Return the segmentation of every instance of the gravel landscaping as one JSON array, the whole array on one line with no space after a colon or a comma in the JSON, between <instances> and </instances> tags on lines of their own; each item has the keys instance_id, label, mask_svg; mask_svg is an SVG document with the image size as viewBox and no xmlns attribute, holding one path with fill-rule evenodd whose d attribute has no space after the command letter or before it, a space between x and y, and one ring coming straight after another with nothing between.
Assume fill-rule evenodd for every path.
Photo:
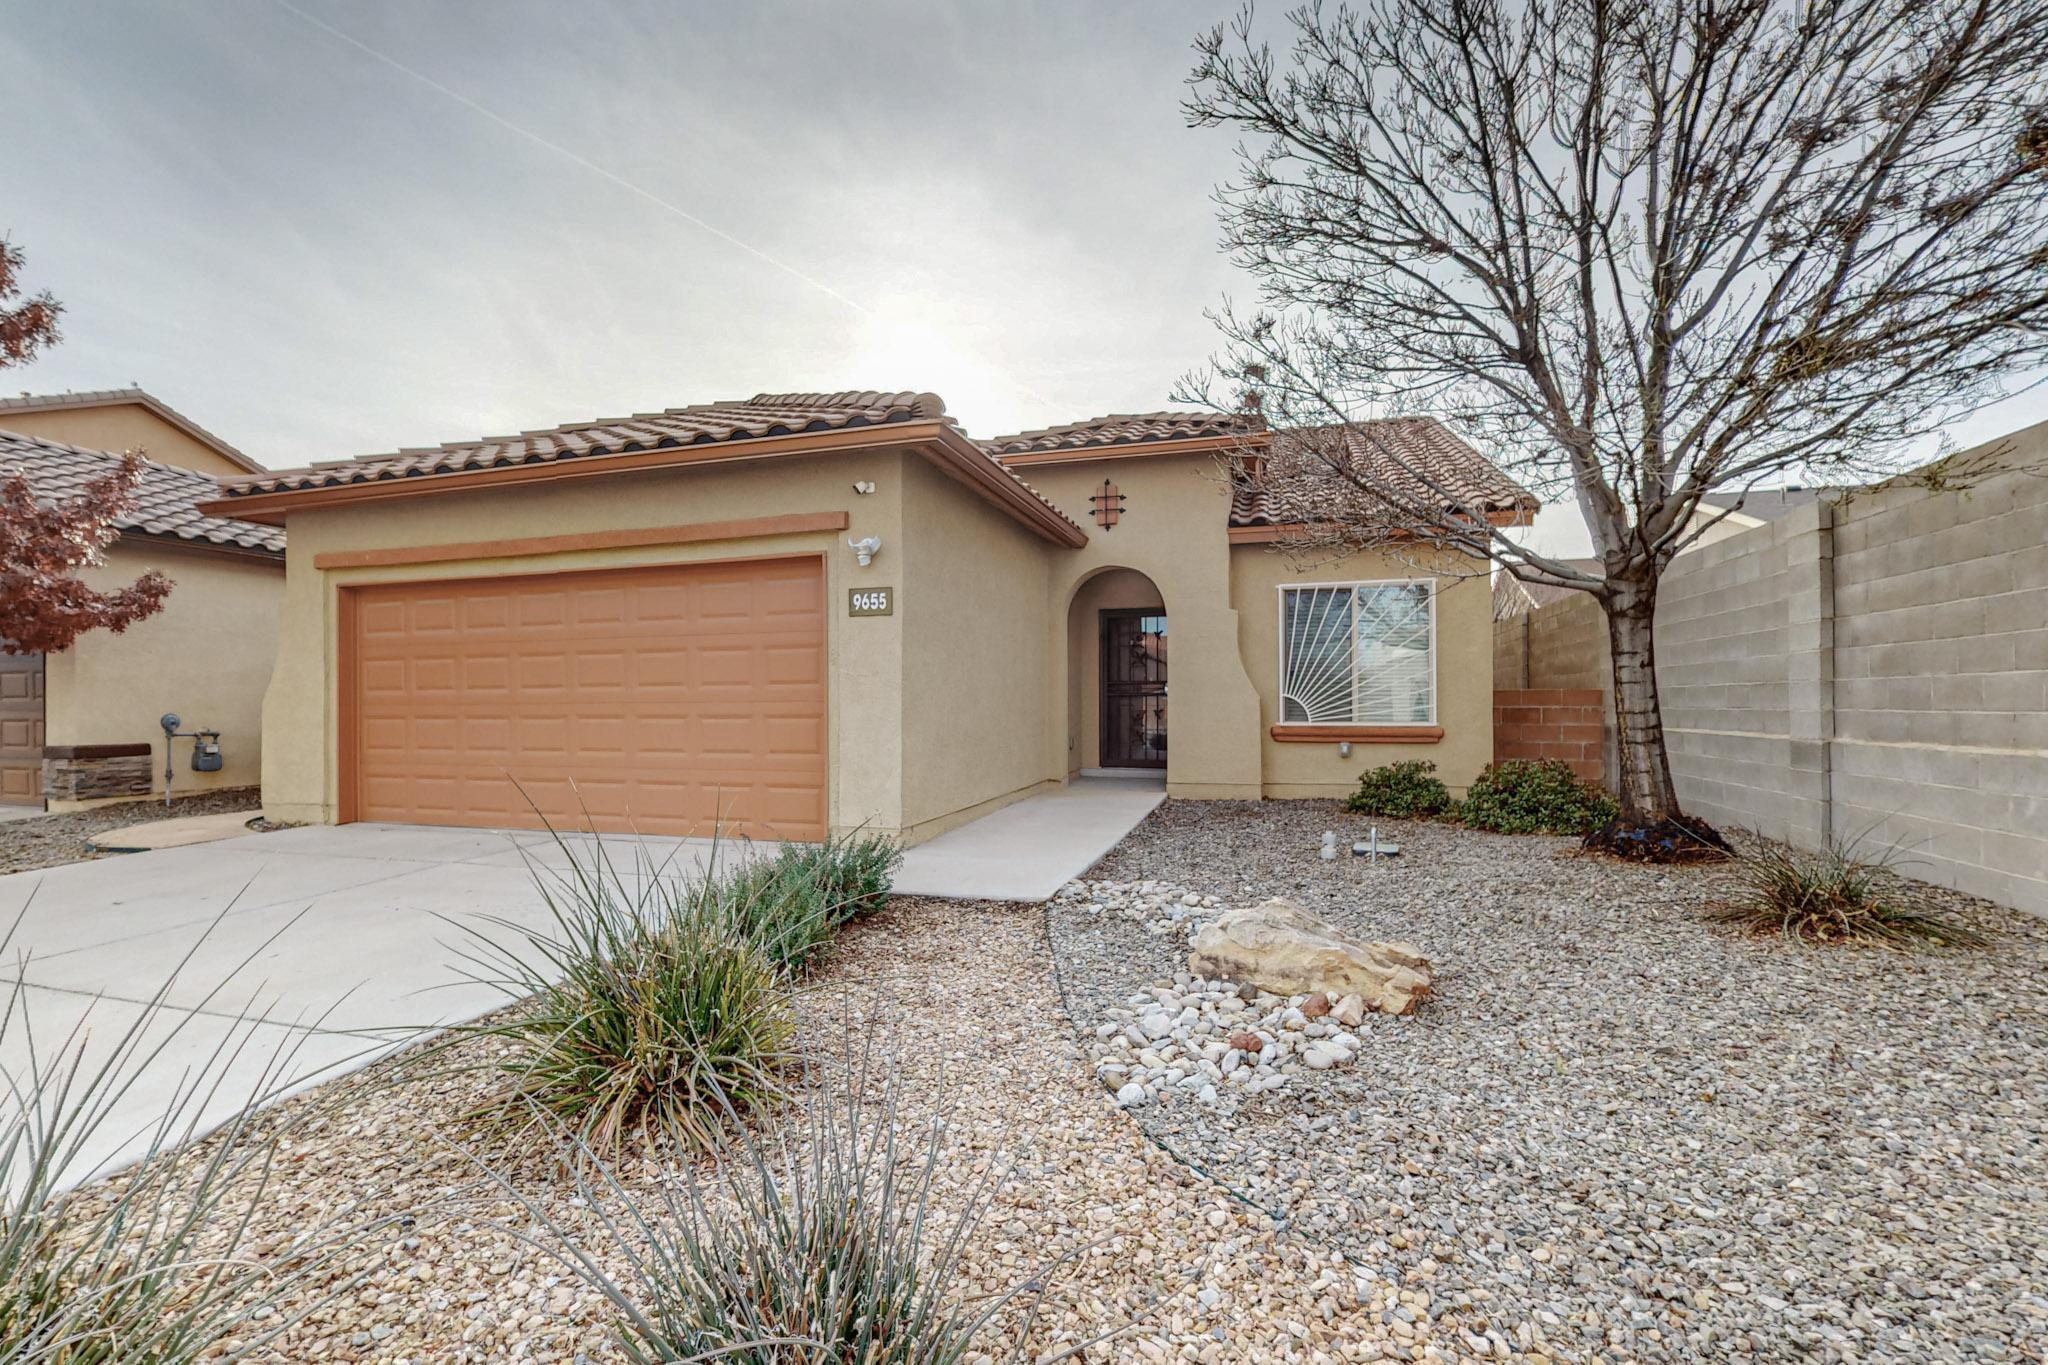
<instances>
[{"instance_id":1,"label":"gravel landscaping","mask_svg":"<svg viewBox=\"0 0 2048 1365\"><path fill-rule=\"evenodd\" d=\"M947 1124L940 1216L949 1220L990 1176L1007 1174L966 1253L965 1294L980 1302L1039 1277L1044 1293L1020 1300L987 1330L983 1361L1050 1359L1095 1341L1072 1358L1094 1361L1328 1361L1381 1359L1394 1339L1382 1320L1397 1309L1394 1287L1369 1281L1318 1241L1282 1235L1275 1223L1163 1152L1117 1111L1089 1075L1053 978L1040 907L902 899L843 930L806 990L804 1041L816 1052L871 1037L889 1060L907 1125L942 1115ZM254 1359L270 1362L592 1362L620 1360L600 1298L520 1238L534 1229L523 1207L480 1176L467 1152L490 1146L471 1116L488 1083L475 1073L450 1074L447 1056L424 1068L400 1058L286 1104L270 1121L293 1126L250 1240L259 1256L286 1258L293 1241L337 1219L359 1225L386 1218L328 1283L364 1277ZM514 1170L519 1191L571 1225L580 1218L572 1182L548 1169ZM628 1162L620 1175L627 1188L651 1190L676 1176L673 1159Z\"/></svg>"},{"instance_id":2,"label":"gravel landscaping","mask_svg":"<svg viewBox=\"0 0 2048 1365\"><path fill-rule=\"evenodd\" d=\"M1300 1064L1280 1088L1173 1086L1125 1111L1162 1147L1284 1221L1283 1245L1325 1248L1398 1294L1376 1312L1363 1359L1514 1358L1573 1360L2042 1360L2048 1337L2048 924L1949 896L1962 921L1997 934L1991 949L1906 955L1765 940L1701 922L1725 871L1648 869L1575 855L1572 840L1487 835L1443 825L1379 822L1404 853L1378 863L1316 856L1325 829L1363 836L1366 822L1331 803L1167 803L1088 875L1126 888L1076 888L1048 908L1056 967L1082 1043L1098 1051L1104 1026L1125 1024L1144 988L1185 979L1188 931L1207 897L1226 908L1284 894L1356 936L1411 942L1435 963L1434 993L1412 1017L1364 1016L1355 1050L1327 1070Z\"/></svg>"},{"instance_id":3,"label":"gravel landscaping","mask_svg":"<svg viewBox=\"0 0 2048 1365\"><path fill-rule=\"evenodd\" d=\"M86 845L93 835L132 825L164 819L244 811L254 814L262 807L257 788L227 788L176 798L168 808L161 799L127 802L0 823L0 873L24 871L82 861L99 855L89 852Z\"/></svg>"}]
</instances>

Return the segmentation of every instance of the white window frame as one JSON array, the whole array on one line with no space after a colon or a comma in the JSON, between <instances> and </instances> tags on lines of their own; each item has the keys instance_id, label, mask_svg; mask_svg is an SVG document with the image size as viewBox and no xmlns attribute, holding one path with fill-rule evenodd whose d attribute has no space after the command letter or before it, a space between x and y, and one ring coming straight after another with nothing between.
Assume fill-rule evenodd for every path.
<instances>
[{"instance_id":1,"label":"white window frame","mask_svg":"<svg viewBox=\"0 0 2048 1365\"><path fill-rule=\"evenodd\" d=\"M1439 673L1438 579L1430 577L1318 582L1290 582L1276 585L1276 727L1292 729L1326 728L1331 725L1352 728L1431 728L1440 724L1438 707ZM1353 721L1343 722L1295 721L1285 720L1287 676L1287 593L1296 591L1342 589L1353 590L1352 605L1353 650L1352 659L1354 693L1358 674L1356 651L1356 589L1421 586L1428 588L1429 634L1429 664L1428 719L1418 722Z\"/></svg>"}]
</instances>

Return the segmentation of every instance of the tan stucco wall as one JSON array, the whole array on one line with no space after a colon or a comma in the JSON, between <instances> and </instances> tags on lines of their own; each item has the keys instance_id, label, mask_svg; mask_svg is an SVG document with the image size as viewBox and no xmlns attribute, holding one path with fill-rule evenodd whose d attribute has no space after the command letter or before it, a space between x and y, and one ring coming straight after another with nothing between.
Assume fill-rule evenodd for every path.
<instances>
[{"instance_id":1,"label":"tan stucco wall","mask_svg":"<svg viewBox=\"0 0 2048 1365\"><path fill-rule=\"evenodd\" d=\"M1128 608L1162 608L1164 595L1148 577L1128 569L1110 569L1083 583L1073 596L1068 619L1069 686L1068 691L1068 772L1100 766L1101 732L1101 611ZM1179 659L1173 654L1175 624L1169 616L1168 686L1171 690ZM1168 721L1169 756L1175 727L1170 691Z\"/></svg>"},{"instance_id":2,"label":"tan stucco wall","mask_svg":"<svg viewBox=\"0 0 2048 1365\"><path fill-rule=\"evenodd\" d=\"M903 623L904 824L914 837L929 837L994 804L1021 797L1063 773L1047 762L1049 713L1043 690L1052 623L1047 588L1052 560L1069 553L1027 534L1003 513L921 459L903 464L904 536L859 576L900 585L897 612Z\"/></svg>"},{"instance_id":3,"label":"tan stucco wall","mask_svg":"<svg viewBox=\"0 0 2048 1365\"><path fill-rule=\"evenodd\" d=\"M1168 792L1187 798L1254 798L1260 794L1259 699L1239 657L1239 622L1231 600L1231 555L1225 532L1230 490L1213 456L1197 454L1038 465L1018 472L1090 533L1087 547L1055 556L1049 583L1052 622L1068 622L1068 629L1047 632L1053 644L1046 675L1046 696L1057 713L1048 733L1055 772L1081 766L1067 750L1075 731L1069 714L1076 675L1085 689L1097 686L1095 673L1072 671L1092 661L1072 659L1072 610L1076 589L1106 569L1126 568L1144 575L1160 588L1171 634ZM1112 529L1097 527L1091 519L1089 497L1108 476L1127 497L1121 522Z\"/></svg>"},{"instance_id":4,"label":"tan stucco wall","mask_svg":"<svg viewBox=\"0 0 2048 1365\"><path fill-rule=\"evenodd\" d=\"M0 428L83 447L120 452L132 449L156 462L210 474L242 477L248 473L211 447L137 404L127 403L88 408L0 412Z\"/></svg>"},{"instance_id":5,"label":"tan stucco wall","mask_svg":"<svg viewBox=\"0 0 2048 1365\"><path fill-rule=\"evenodd\" d=\"M1424 759L1435 762L1439 778L1459 793L1492 758L1493 625L1490 581L1482 564L1450 558L1364 555L1304 562L1273 546L1243 545L1233 549L1232 599L1240 618L1243 656L1259 698L1258 733L1263 752L1265 795L1276 797L1335 797L1349 793L1363 770L1406 759ZM1279 586L1286 584L1425 578L1437 578L1437 719L1444 732L1442 740L1427 744L1353 744L1350 758L1341 757L1336 743L1275 742L1267 731L1279 718Z\"/></svg>"},{"instance_id":6,"label":"tan stucco wall","mask_svg":"<svg viewBox=\"0 0 2048 1365\"><path fill-rule=\"evenodd\" d=\"M94 587L126 585L150 567L163 571L175 583L162 611L118 634L96 630L46 660L46 744L53 746L147 742L153 743L153 790L161 793L164 756L159 716L170 710L182 715L186 730L206 728L222 731L223 770L211 774L190 771L192 740L177 741L173 793L188 794L210 788L256 785L262 766L262 707L276 652L284 575L277 562L123 538L108 551L105 564L82 575ZM51 809L74 808L82 803L52 801Z\"/></svg>"},{"instance_id":7,"label":"tan stucco wall","mask_svg":"<svg viewBox=\"0 0 2048 1365\"><path fill-rule=\"evenodd\" d=\"M798 553L820 553L825 565L828 647L828 808L833 828L897 833L903 828L903 657L906 614L852 619L847 616L847 589L891 582L891 567L903 565L903 455L883 450L560 481L303 511L289 518L289 574L279 662L266 702L265 809L274 818L328 823L338 815L337 662L333 646L339 589L347 585L706 561ZM313 559L329 551L430 546L841 510L851 517L849 530L411 565L318 570ZM869 570L860 570L845 540L880 535L885 552ZM877 493L857 496L852 483L874 480Z\"/></svg>"}]
</instances>

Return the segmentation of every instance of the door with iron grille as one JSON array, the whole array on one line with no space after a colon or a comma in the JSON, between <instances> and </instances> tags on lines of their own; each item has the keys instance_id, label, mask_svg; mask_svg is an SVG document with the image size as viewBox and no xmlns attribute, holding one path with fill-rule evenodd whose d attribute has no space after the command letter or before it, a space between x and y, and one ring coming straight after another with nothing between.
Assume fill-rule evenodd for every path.
<instances>
[{"instance_id":1,"label":"door with iron grille","mask_svg":"<svg viewBox=\"0 0 2048 1365\"><path fill-rule=\"evenodd\" d=\"M1101 613L1101 669L1102 681L1100 763L1105 767L1165 768L1167 760L1168 621L1163 611L1144 609L1109 610Z\"/></svg>"}]
</instances>

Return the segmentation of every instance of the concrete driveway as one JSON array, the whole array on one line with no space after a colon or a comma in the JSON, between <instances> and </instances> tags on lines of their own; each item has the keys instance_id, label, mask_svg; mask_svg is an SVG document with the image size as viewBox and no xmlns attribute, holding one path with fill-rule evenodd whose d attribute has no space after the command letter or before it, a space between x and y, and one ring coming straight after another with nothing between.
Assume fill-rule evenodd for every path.
<instances>
[{"instance_id":1,"label":"concrete driveway","mask_svg":"<svg viewBox=\"0 0 2048 1365\"><path fill-rule=\"evenodd\" d=\"M5 948L15 1004L0 1035L0 1070L16 1082L75 1039L88 1039L88 1056L105 1057L160 992L163 1006L150 1025L150 1048L91 1155L95 1166L145 1152L148 1126L195 1087L186 1116L201 1132L226 1119L264 1088L267 1069L281 1068L299 1088L364 1065L433 1031L511 1003L506 991L464 979L462 955L479 947L471 929L505 944L553 925L536 881L593 852L591 836L570 836L566 850L550 834L359 824L295 829L0 876L0 924L14 923ZM1163 798L1158 783L1098 778L1028 799L910 851L897 887L905 894L1040 900L1083 871ZM705 841L607 837L602 846L623 872L647 864L699 876L713 853ZM717 854L728 867L742 846L728 843Z\"/></svg>"},{"instance_id":2,"label":"concrete driveway","mask_svg":"<svg viewBox=\"0 0 2048 1365\"><path fill-rule=\"evenodd\" d=\"M17 1080L78 1039L94 1062L112 1055L117 1040L162 999L126 1092L92 1152L96 1162L118 1162L147 1150L147 1126L191 1090L186 1119L203 1131L227 1118L284 1072L295 1089L364 1065L434 1029L491 1011L511 1000L503 990L463 980L462 953L478 946L467 925L504 944L517 941L516 927L544 931L552 924L535 877L565 867L567 854L545 834L366 825L303 828L0 876L0 922L12 923L6 966L15 1006L0 1037L0 1068ZM616 859L646 858L701 872L710 846L696 840L606 840ZM588 853L588 839L573 839L570 847Z\"/></svg>"}]
</instances>

